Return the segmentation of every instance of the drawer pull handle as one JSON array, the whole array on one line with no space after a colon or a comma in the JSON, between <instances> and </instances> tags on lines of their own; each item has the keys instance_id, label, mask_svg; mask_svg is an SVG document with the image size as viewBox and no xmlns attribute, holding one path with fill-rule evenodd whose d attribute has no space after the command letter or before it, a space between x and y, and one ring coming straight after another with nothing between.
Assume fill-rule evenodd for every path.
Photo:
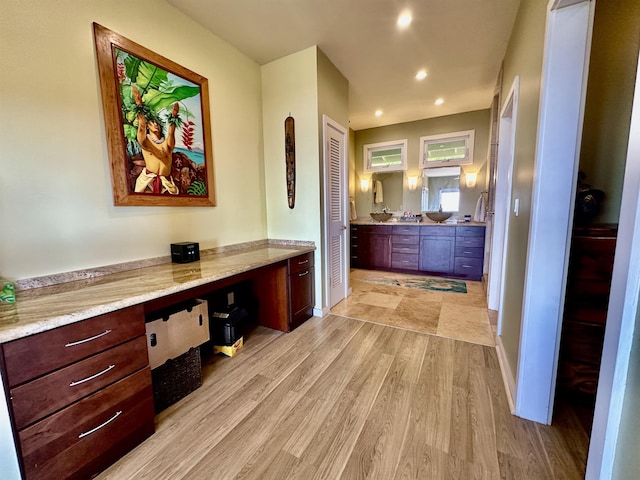
<instances>
[{"instance_id":1,"label":"drawer pull handle","mask_svg":"<svg viewBox=\"0 0 640 480\"><path fill-rule=\"evenodd\" d=\"M463 268L473 268L473 266L469 265L462 265Z\"/></svg>"},{"instance_id":2,"label":"drawer pull handle","mask_svg":"<svg viewBox=\"0 0 640 480\"><path fill-rule=\"evenodd\" d=\"M70 347L74 346L94 340L108 334L112 332L112 331L113 330L109 329L97 335L84 339L78 341L72 342L66 344L65 347Z\"/></svg>"},{"instance_id":3,"label":"drawer pull handle","mask_svg":"<svg viewBox=\"0 0 640 480\"><path fill-rule=\"evenodd\" d=\"M464 254L472 254L473 252L468 251L464 251Z\"/></svg>"},{"instance_id":4,"label":"drawer pull handle","mask_svg":"<svg viewBox=\"0 0 640 480\"><path fill-rule=\"evenodd\" d=\"M105 369L95 374L80 380L71 382L69 385L71 387L81 384L96 378L106 373L115 367L114 363Z\"/></svg>"},{"instance_id":5,"label":"drawer pull handle","mask_svg":"<svg viewBox=\"0 0 640 480\"><path fill-rule=\"evenodd\" d=\"M309 274L309 270L306 271L298 274L299 277L305 276Z\"/></svg>"},{"instance_id":6,"label":"drawer pull handle","mask_svg":"<svg viewBox=\"0 0 640 480\"><path fill-rule=\"evenodd\" d=\"M82 433L78 435L78 439L80 439L91 434L107 425L113 421L119 416L122 414L122 411L117 411L114 416L109 419L96 427L86 432Z\"/></svg>"},{"instance_id":7,"label":"drawer pull handle","mask_svg":"<svg viewBox=\"0 0 640 480\"><path fill-rule=\"evenodd\" d=\"M309 263L309 260L307 259L303 261L299 261L298 264L299 265L301 265Z\"/></svg>"}]
</instances>

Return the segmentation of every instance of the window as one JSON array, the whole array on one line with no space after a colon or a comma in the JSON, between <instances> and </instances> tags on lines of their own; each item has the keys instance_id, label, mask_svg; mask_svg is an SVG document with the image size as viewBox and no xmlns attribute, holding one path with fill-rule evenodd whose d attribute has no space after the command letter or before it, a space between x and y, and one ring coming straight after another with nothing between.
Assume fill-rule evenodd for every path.
<instances>
[{"instance_id":1,"label":"window","mask_svg":"<svg viewBox=\"0 0 640 480\"><path fill-rule=\"evenodd\" d=\"M420 164L421 168L428 168L446 166L472 164L473 159L474 129L468 131L454 132L445 134L426 136L420 137Z\"/></svg>"},{"instance_id":2,"label":"window","mask_svg":"<svg viewBox=\"0 0 640 480\"><path fill-rule=\"evenodd\" d=\"M369 144L363 146L364 172L378 172L406 170L406 161L407 139L394 141Z\"/></svg>"}]
</instances>

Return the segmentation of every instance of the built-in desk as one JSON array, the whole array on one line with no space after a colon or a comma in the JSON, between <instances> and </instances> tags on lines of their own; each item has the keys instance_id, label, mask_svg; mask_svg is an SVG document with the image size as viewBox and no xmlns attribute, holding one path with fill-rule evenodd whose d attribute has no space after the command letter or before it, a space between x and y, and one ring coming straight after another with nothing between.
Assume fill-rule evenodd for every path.
<instances>
[{"instance_id":1,"label":"built-in desk","mask_svg":"<svg viewBox=\"0 0 640 480\"><path fill-rule=\"evenodd\" d=\"M2 437L15 439L23 477L27 479L66 478L87 478L100 471L152 434L154 430L153 397L144 322L146 314L183 301L202 297L239 282L249 282L257 302L257 318L260 324L288 332L312 315L314 300L314 248L265 244L213 254L203 254L200 261L186 264L166 263L18 292L16 304L0 304L0 368L7 405L0 406L11 418L11 431L0 431Z\"/></svg>"}]
</instances>

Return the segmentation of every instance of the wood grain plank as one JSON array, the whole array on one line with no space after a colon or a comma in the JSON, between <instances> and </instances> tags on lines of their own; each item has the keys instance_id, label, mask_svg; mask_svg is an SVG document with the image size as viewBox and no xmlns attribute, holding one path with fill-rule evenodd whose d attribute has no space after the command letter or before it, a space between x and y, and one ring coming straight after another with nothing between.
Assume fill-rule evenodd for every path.
<instances>
[{"instance_id":1,"label":"wood grain plank","mask_svg":"<svg viewBox=\"0 0 640 480\"><path fill-rule=\"evenodd\" d=\"M156 417L157 433L97 478L101 479L148 479L164 478L197 480L213 478L324 480L371 478L382 479L476 479L481 480L583 478L580 462L589 442L577 418L562 410L553 426L538 425L511 415L493 348L331 315L321 319L313 318L288 335L258 327L241 352L233 358L215 357L204 360L203 386Z\"/></svg>"}]
</instances>

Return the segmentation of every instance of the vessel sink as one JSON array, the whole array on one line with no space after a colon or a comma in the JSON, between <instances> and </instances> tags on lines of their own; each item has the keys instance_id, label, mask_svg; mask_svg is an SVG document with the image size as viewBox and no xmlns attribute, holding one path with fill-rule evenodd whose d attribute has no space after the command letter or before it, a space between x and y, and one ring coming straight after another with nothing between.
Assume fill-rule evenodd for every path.
<instances>
[{"instance_id":1,"label":"vessel sink","mask_svg":"<svg viewBox=\"0 0 640 480\"><path fill-rule=\"evenodd\" d=\"M392 217L392 213L380 212L376 212L374 213L370 213L370 215L373 219L377 221L382 222L386 221Z\"/></svg>"},{"instance_id":2,"label":"vessel sink","mask_svg":"<svg viewBox=\"0 0 640 480\"><path fill-rule=\"evenodd\" d=\"M451 217L452 213L453 212L443 212L435 211L433 212L425 212L426 216L433 221L439 223L441 223L445 221Z\"/></svg>"}]
</instances>

